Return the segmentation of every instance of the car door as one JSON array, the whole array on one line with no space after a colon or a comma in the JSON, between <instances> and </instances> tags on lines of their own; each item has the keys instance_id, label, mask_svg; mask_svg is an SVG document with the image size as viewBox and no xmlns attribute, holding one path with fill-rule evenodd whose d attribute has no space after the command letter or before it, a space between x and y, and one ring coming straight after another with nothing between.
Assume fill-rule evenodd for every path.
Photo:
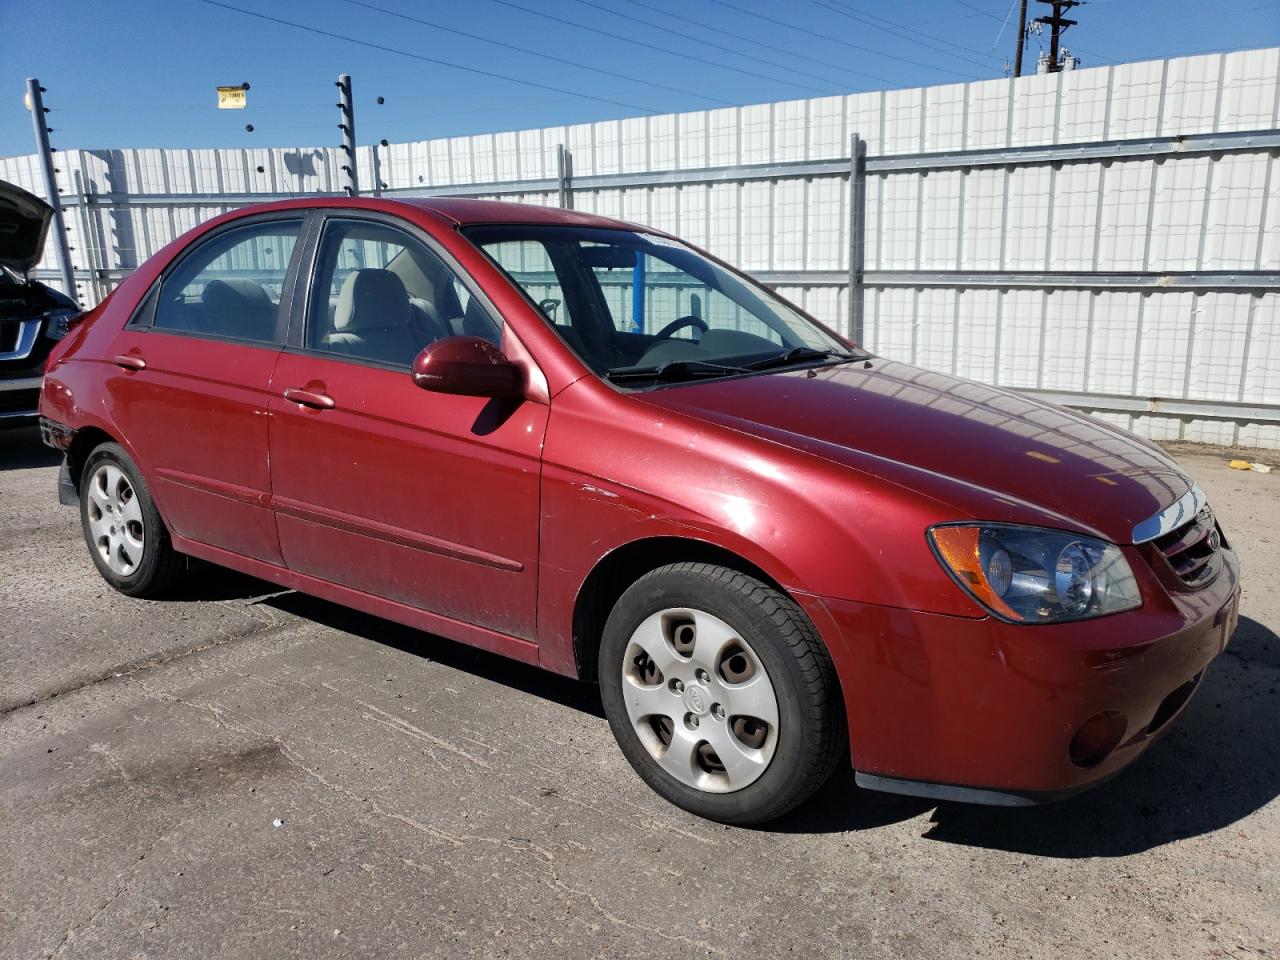
<instances>
[{"instance_id":1,"label":"car door","mask_svg":"<svg viewBox=\"0 0 1280 960\"><path fill-rule=\"evenodd\" d=\"M171 530L180 536L270 563L283 564L269 501L267 406L274 368L284 341L305 216L292 211L234 221L203 237L169 267L108 351L115 369L105 382L113 417L137 457Z\"/></svg>"},{"instance_id":2,"label":"car door","mask_svg":"<svg viewBox=\"0 0 1280 960\"><path fill-rule=\"evenodd\" d=\"M430 341L464 332L502 344L502 326L497 314L470 280L426 234L395 218L336 216L327 218L315 249L307 301L299 297L288 343L276 371L270 407L271 483L283 557L292 570L467 623L525 639L534 639L540 455L549 410L543 403L430 393L416 386L409 372L414 356Z\"/></svg>"}]
</instances>

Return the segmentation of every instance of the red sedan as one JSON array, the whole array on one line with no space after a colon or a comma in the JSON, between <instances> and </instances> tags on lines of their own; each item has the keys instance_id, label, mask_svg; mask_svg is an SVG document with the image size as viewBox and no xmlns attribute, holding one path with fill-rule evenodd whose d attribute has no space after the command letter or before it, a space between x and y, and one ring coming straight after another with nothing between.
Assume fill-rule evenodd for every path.
<instances>
[{"instance_id":1,"label":"red sedan","mask_svg":"<svg viewBox=\"0 0 1280 960\"><path fill-rule=\"evenodd\" d=\"M159 595L195 557L564 674L598 681L609 722L628 761L661 796L703 816L735 824L766 821L804 801L844 762L865 787L939 798L1017 805L1063 796L1107 778L1137 757L1185 705L1237 622L1238 564L1200 489L1157 447L1088 417L1016 394L874 357L742 274L664 232L571 211L475 201L311 198L243 209L201 225L149 260L55 347L40 403L46 440L66 453L59 493L79 507L88 552L106 581L130 596Z\"/></svg>"}]
</instances>

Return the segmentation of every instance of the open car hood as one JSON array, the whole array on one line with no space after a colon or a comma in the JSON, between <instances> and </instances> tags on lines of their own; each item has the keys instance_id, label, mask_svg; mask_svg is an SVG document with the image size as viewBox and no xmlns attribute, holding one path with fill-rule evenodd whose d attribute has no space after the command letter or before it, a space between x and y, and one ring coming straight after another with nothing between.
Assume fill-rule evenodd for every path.
<instances>
[{"instance_id":1,"label":"open car hood","mask_svg":"<svg viewBox=\"0 0 1280 960\"><path fill-rule=\"evenodd\" d=\"M24 275L40 261L53 211L45 201L9 182L0 181L0 264Z\"/></svg>"}]
</instances>

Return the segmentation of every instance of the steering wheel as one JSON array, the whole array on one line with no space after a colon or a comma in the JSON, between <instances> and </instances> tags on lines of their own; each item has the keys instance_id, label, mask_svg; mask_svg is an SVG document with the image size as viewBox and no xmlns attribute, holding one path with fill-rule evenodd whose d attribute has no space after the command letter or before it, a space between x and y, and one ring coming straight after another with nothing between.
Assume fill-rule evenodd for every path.
<instances>
[{"instance_id":1,"label":"steering wheel","mask_svg":"<svg viewBox=\"0 0 1280 960\"><path fill-rule=\"evenodd\" d=\"M686 315L666 324L655 336L659 339L669 339L678 331L686 327L695 327L703 334L708 332L709 327L701 318L693 315Z\"/></svg>"}]
</instances>

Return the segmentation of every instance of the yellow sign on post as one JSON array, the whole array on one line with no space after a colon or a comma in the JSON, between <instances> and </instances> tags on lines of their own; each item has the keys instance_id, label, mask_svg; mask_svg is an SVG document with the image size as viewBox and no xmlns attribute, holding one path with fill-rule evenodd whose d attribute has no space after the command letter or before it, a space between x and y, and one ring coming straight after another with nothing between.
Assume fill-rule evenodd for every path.
<instances>
[{"instance_id":1,"label":"yellow sign on post","mask_svg":"<svg viewBox=\"0 0 1280 960\"><path fill-rule=\"evenodd\" d=\"M247 91L243 85L217 87L218 101L217 105L218 109L244 109L247 104Z\"/></svg>"}]
</instances>

